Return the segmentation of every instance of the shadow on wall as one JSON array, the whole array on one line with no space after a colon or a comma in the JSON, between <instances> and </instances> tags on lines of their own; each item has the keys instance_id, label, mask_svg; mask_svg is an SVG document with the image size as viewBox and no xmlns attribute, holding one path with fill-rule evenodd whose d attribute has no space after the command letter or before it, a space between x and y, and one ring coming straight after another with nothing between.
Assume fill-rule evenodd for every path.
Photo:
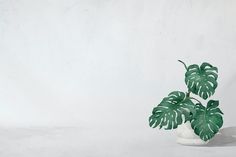
<instances>
[{"instance_id":1,"label":"shadow on wall","mask_svg":"<svg viewBox=\"0 0 236 157\"><path fill-rule=\"evenodd\" d=\"M209 142L206 146L213 147L223 147L232 146L236 146L236 126L232 127L228 127L221 129L217 135L215 135L215 137L210 141Z\"/></svg>"}]
</instances>

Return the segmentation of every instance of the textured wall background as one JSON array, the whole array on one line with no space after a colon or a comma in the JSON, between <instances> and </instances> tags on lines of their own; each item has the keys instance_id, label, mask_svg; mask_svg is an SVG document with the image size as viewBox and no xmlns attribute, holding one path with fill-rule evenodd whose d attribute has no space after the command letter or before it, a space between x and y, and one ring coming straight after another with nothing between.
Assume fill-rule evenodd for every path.
<instances>
[{"instance_id":1,"label":"textured wall background","mask_svg":"<svg viewBox=\"0 0 236 157\"><path fill-rule=\"evenodd\" d=\"M182 59L188 64L206 61L211 63L219 68L219 86L212 99L219 99L221 107L225 114L225 126L236 126L234 112L236 99L235 95L236 81L236 1L231 0L151 0L147 1L143 0L38 0L0 0L0 126L50 126L62 125L89 126L103 126L127 128L141 128L148 127L147 119L153 107L158 104L163 97L173 90L186 90L184 82L184 68L176 59Z\"/></svg>"}]
</instances>

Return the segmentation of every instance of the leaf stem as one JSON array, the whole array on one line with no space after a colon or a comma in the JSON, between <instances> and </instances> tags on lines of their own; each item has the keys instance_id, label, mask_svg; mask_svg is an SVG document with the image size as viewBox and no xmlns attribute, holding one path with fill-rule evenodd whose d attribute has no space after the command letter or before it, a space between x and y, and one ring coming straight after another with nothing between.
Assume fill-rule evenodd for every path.
<instances>
[{"instance_id":1,"label":"leaf stem","mask_svg":"<svg viewBox=\"0 0 236 157\"><path fill-rule=\"evenodd\" d=\"M202 104L198 99L191 97L188 98L191 99L195 100L199 103Z\"/></svg>"},{"instance_id":2,"label":"leaf stem","mask_svg":"<svg viewBox=\"0 0 236 157\"><path fill-rule=\"evenodd\" d=\"M188 92L186 94L187 97L190 97L190 93L191 93L188 89Z\"/></svg>"},{"instance_id":3,"label":"leaf stem","mask_svg":"<svg viewBox=\"0 0 236 157\"><path fill-rule=\"evenodd\" d=\"M179 60L178 61L183 64L186 70L187 70L187 66L183 61Z\"/></svg>"}]
</instances>

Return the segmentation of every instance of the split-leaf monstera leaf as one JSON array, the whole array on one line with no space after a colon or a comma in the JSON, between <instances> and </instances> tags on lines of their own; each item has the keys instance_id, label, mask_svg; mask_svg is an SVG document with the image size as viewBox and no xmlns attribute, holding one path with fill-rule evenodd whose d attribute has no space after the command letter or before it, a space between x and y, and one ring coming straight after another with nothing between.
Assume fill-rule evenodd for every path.
<instances>
[{"instance_id":1,"label":"split-leaf monstera leaf","mask_svg":"<svg viewBox=\"0 0 236 157\"><path fill-rule=\"evenodd\" d=\"M149 125L154 128L158 126L158 124L160 128L165 127L165 129L170 130L168 129L173 129L177 128L177 126L188 120L189 120L192 115L191 113L195 114L193 113L195 112L194 107L195 106L193 102L187 97L185 93L178 91L174 91L169 94L168 97L165 97L158 106L153 109L152 114L149 118ZM183 114L184 116L184 117L182 116Z\"/></svg>"},{"instance_id":2,"label":"split-leaf monstera leaf","mask_svg":"<svg viewBox=\"0 0 236 157\"><path fill-rule=\"evenodd\" d=\"M205 107L199 103L197 104L196 105L196 113L192 120L191 121L191 126L194 130L195 134L197 134L202 140L206 141L212 138L219 130L222 126L223 124L222 111L218 108L219 102L220 101L211 100L207 103L207 107Z\"/></svg>"},{"instance_id":3,"label":"split-leaf monstera leaf","mask_svg":"<svg viewBox=\"0 0 236 157\"><path fill-rule=\"evenodd\" d=\"M213 95L217 86L217 76L218 78L217 72L218 72L217 68L208 63L204 62L200 67L198 65L194 64L187 67L187 71L185 74L185 82L190 92L191 92L198 95L204 99L206 99L212 95Z\"/></svg>"}]
</instances>

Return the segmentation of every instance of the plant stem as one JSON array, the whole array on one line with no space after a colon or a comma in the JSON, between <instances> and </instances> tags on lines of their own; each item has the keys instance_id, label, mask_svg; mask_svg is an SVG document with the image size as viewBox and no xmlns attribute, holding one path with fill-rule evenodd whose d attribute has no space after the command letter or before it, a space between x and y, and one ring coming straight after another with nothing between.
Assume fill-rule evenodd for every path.
<instances>
[{"instance_id":1,"label":"plant stem","mask_svg":"<svg viewBox=\"0 0 236 157\"><path fill-rule=\"evenodd\" d=\"M201 103L198 99L191 97L188 98L191 99L195 100L199 103L201 104Z\"/></svg>"},{"instance_id":2,"label":"plant stem","mask_svg":"<svg viewBox=\"0 0 236 157\"><path fill-rule=\"evenodd\" d=\"M179 60L178 61L183 64L186 70L187 70L187 66L186 65L183 61Z\"/></svg>"},{"instance_id":3,"label":"plant stem","mask_svg":"<svg viewBox=\"0 0 236 157\"><path fill-rule=\"evenodd\" d=\"M185 95L188 97L190 97L190 93L192 93L188 90L187 94Z\"/></svg>"}]
</instances>

